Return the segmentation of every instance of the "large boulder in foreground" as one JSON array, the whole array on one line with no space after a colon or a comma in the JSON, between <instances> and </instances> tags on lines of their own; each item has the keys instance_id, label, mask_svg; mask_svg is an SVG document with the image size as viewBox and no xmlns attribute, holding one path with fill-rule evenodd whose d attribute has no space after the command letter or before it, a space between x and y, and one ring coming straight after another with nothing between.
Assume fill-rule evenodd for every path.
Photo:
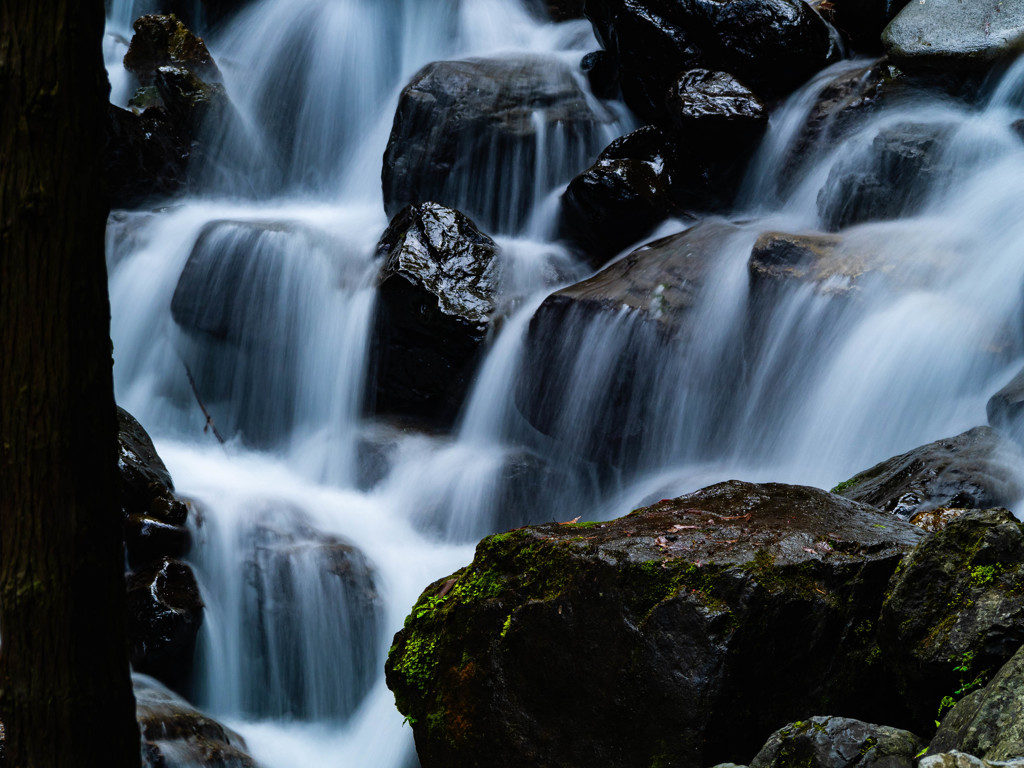
<instances>
[{"instance_id":1,"label":"large boulder in foreground","mask_svg":"<svg viewBox=\"0 0 1024 768\"><path fill-rule=\"evenodd\" d=\"M882 462L841 483L833 491L845 497L879 507L904 519L910 519L918 513L943 508L986 508L1004 506L1017 502L1024 491L1021 486L1020 473L1024 458L1015 444L1003 438L991 428L982 426L974 428L957 436L932 442Z\"/></svg>"},{"instance_id":2,"label":"large boulder in foreground","mask_svg":"<svg viewBox=\"0 0 1024 768\"><path fill-rule=\"evenodd\" d=\"M385 211L392 218L407 205L433 201L462 210L489 231L513 231L524 223L533 206L535 184L550 188L571 178L605 142L600 139L611 116L596 107L579 86L571 69L558 59L536 56L433 62L419 71L402 91L384 157L382 176ZM546 178L537 178L538 160L544 151L538 143L543 138L547 145L560 147L559 153L545 162Z\"/></svg>"},{"instance_id":3,"label":"large boulder in foreground","mask_svg":"<svg viewBox=\"0 0 1024 768\"><path fill-rule=\"evenodd\" d=\"M909 2L883 31L882 40L887 56L898 65L909 70L932 69L958 69L986 66L996 59L1012 57L1024 49L1024 0L928 0L927 3Z\"/></svg>"},{"instance_id":4,"label":"large boulder in foreground","mask_svg":"<svg viewBox=\"0 0 1024 768\"><path fill-rule=\"evenodd\" d=\"M1024 756L1024 647L1018 650L983 688L974 691L956 704L943 720L929 747L929 752L938 753L954 750L966 752L989 761L1004 761Z\"/></svg>"},{"instance_id":5,"label":"large boulder in foreground","mask_svg":"<svg viewBox=\"0 0 1024 768\"><path fill-rule=\"evenodd\" d=\"M762 749L751 762L750 768L842 768L911 768L917 755L925 745L921 739L908 731L841 717L817 716L806 720L793 722L773 733Z\"/></svg>"},{"instance_id":6,"label":"large boulder in foreground","mask_svg":"<svg viewBox=\"0 0 1024 768\"><path fill-rule=\"evenodd\" d=\"M498 271L496 261L498 246L459 211L429 202L405 208L394 218L378 243L377 252L382 261L376 326L377 346L375 409L378 413L405 416L445 426L453 420L467 391L495 312Z\"/></svg>"},{"instance_id":7,"label":"large boulder in foreground","mask_svg":"<svg viewBox=\"0 0 1024 768\"><path fill-rule=\"evenodd\" d=\"M887 665L914 717L914 727L926 733L946 700L945 706L993 673L1024 644L1024 525L1007 510L994 510L966 512L926 539L905 559L892 582L879 621L879 645Z\"/></svg>"},{"instance_id":8,"label":"large boulder in foreground","mask_svg":"<svg viewBox=\"0 0 1024 768\"><path fill-rule=\"evenodd\" d=\"M136 716L141 731L143 765L149 768L192 768L205 765L210 768L257 768L257 763L244 751L248 748L241 736L196 710L183 699L162 686L155 680L144 675L133 674L133 684L136 702Z\"/></svg>"},{"instance_id":9,"label":"large boulder in foreground","mask_svg":"<svg viewBox=\"0 0 1024 768\"><path fill-rule=\"evenodd\" d=\"M421 761L430 766L675 766L695 768L726 760L745 762L757 752L771 732L787 722L822 709L888 718L893 700L884 676L864 674L874 663L872 632L887 582L904 554L925 534L892 516L813 488L731 481L673 500L666 500L605 524L552 524L523 528L482 540L471 565L427 587L396 637L385 670L399 709L411 719Z\"/></svg>"}]
</instances>

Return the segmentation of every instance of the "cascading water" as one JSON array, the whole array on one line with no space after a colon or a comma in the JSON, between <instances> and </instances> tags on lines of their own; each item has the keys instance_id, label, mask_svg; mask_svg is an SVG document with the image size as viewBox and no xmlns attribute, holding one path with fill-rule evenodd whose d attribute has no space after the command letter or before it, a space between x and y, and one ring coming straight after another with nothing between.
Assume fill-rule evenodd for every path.
<instances>
[{"instance_id":1,"label":"cascading water","mask_svg":"<svg viewBox=\"0 0 1024 768\"><path fill-rule=\"evenodd\" d=\"M628 306L610 316L568 315L540 355L530 350L531 318L550 291L585 277L588 270L552 241L557 193L615 136L634 127L620 107L596 105L607 120L591 135L573 135L535 114L532 150L495 160L519 173L506 189L527 214L498 218L501 329L489 348L455 430L447 436L417 433L363 416L376 291L374 245L387 224L381 203L380 165L401 87L430 61L487 56L546 56L558 77L597 45L586 22L544 23L515 1L259 0L207 37L237 113L208 138L219 149L197 195L162 211L114 212L107 228L118 400L150 429L181 493L196 501L194 562L207 607L194 688L195 702L246 735L253 754L267 766L344 765L404 766L413 761L411 739L384 685L381 666L392 633L425 584L469 562L472 542L488 532L534 520L612 517L642 502L732 477L827 486L898 452L985 422L985 400L1019 369L1024 345L1021 332L1024 228L1024 147L1009 126L1024 114L1022 65L1011 69L976 108L945 102L892 104L831 143L827 128L785 186L778 184L819 90L852 62L823 74L779 108L750 170L735 223L709 222L719 231L712 266L700 281L686 329L655 330ZM849 216L850 180L872 173L878 147L909 124L935 146L935 174L917 179L899 220L846 227L839 260L851 265L870 251L871 263L815 283L786 288L767 301L750 286L746 262L761 233L814 231ZM117 103L125 103L132 83L116 63L139 2L111 5L107 55ZM229 441L222 446L207 432L199 398ZM505 177L483 164L472 169L474 185ZM524 399L534 398L544 429L523 417Z\"/></svg>"}]
</instances>

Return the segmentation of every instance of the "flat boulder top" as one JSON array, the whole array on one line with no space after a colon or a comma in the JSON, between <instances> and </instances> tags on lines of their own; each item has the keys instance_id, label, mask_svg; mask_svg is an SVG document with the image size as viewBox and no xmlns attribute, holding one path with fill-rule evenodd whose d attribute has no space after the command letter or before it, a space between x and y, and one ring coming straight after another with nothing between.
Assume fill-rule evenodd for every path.
<instances>
[{"instance_id":1,"label":"flat boulder top","mask_svg":"<svg viewBox=\"0 0 1024 768\"><path fill-rule=\"evenodd\" d=\"M552 524L521 529L525 533L544 540L577 540L594 548L599 559L621 563L638 563L679 559L699 564L735 565L770 556L776 565L796 564L810 560L837 561L892 556L918 544L923 534L922 530L867 505L850 501L816 488L775 483L757 484L730 480L675 499L666 499L608 523ZM580 540L581 528L587 533Z\"/></svg>"},{"instance_id":2,"label":"flat boulder top","mask_svg":"<svg viewBox=\"0 0 1024 768\"><path fill-rule=\"evenodd\" d=\"M983 62L1013 55L1024 49L1024 0L912 0L883 31L882 41L888 56L900 66L943 68L966 64L976 60Z\"/></svg>"}]
</instances>

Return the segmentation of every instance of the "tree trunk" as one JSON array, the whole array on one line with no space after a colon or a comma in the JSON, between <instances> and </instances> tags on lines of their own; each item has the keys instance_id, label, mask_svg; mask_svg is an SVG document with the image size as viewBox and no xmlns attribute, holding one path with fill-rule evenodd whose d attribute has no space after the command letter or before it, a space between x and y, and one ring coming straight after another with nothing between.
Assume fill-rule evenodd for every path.
<instances>
[{"instance_id":1,"label":"tree trunk","mask_svg":"<svg viewBox=\"0 0 1024 768\"><path fill-rule=\"evenodd\" d=\"M135 720L124 626L124 569L121 513L115 500L116 434L104 245L107 206L102 184L103 135L108 86L102 60L103 0L0 0L0 413L0 717L5 725L7 765L24 768L140 765L140 738Z\"/></svg>"}]
</instances>

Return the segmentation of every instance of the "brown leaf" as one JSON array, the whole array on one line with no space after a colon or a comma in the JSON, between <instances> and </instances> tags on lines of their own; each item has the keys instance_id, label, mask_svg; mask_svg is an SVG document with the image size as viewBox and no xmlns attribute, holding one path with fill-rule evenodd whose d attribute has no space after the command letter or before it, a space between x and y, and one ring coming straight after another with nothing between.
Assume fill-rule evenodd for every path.
<instances>
[{"instance_id":1,"label":"brown leaf","mask_svg":"<svg viewBox=\"0 0 1024 768\"><path fill-rule=\"evenodd\" d=\"M449 578L443 585L438 593L438 597L442 597L446 595L453 587L458 579L453 578Z\"/></svg>"},{"instance_id":2,"label":"brown leaf","mask_svg":"<svg viewBox=\"0 0 1024 768\"><path fill-rule=\"evenodd\" d=\"M580 519L581 519L582 515L580 515L569 521L561 522L560 521L559 525L568 525L577 523Z\"/></svg>"}]
</instances>

